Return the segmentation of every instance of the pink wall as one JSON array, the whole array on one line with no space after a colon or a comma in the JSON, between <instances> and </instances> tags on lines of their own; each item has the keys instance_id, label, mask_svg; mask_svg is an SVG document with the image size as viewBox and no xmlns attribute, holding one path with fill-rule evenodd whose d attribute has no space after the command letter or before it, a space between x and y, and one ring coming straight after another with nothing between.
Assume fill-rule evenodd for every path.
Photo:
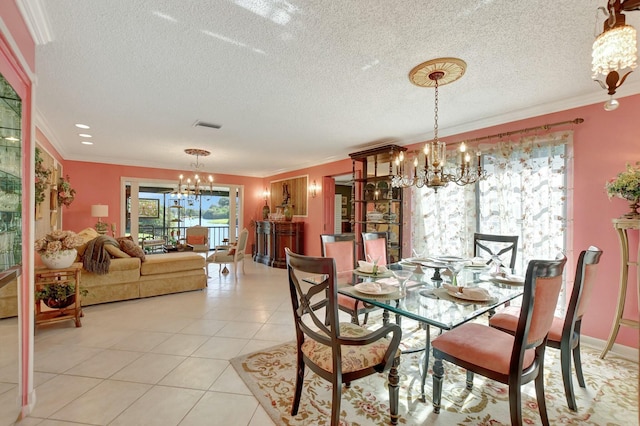
<instances>
[{"instance_id":1,"label":"pink wall","mask_svg":"<svg viewBox=\"0 0 640 426\"><path fill-rule=\"evenodd\" d=\"M10 32L12 37L17 44L21 54L24 58L31 72L35 72L35 44L21 15L15 1L10 1L5 0L0 2L0 17L4 22Z\"/></svg>"}]
</instances>

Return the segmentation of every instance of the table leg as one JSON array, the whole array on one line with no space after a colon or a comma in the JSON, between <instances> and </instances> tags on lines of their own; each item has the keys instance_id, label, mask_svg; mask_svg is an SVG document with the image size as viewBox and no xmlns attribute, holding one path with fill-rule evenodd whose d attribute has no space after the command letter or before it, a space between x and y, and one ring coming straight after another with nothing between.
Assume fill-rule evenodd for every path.
<instances>
[{"instance_id":1,"label":"table leg","mask_svg":"<svg viewBox=\"0 0 640 426\"><path fill-rule=\"evenodd\" d=\"M426 403L425 388L425 384L428 371L429 360L430 356L430 327L427 323L422 325L426 327L426 333L425 350L423 356L423 366L421 374L421 400Z\"/></svg>"}]
</instances>

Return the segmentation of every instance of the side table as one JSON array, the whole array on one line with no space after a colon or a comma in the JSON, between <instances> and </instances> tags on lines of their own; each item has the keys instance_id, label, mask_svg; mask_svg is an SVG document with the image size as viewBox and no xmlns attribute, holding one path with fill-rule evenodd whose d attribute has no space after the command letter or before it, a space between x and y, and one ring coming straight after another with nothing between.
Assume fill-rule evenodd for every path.
<instances>
[{"instance_id":1,"label":"side table","mask_svg":"<svg viewBox=\"0 0 640 426\"><path fill-rule=\"evenodd\" d=\"M637 289L640 307L640 241L636 253L637 257L635 261L630 261L629 256L629 243L628 232L631 230L640 230L640 219L630 219L622 218L620 219L613 219L613 224L619 238L621 253L621 268L619 289L618 302L614 323L606 345L600 356L601 360L605 357L606 353L611 349L616 339L619 329L621 325L631 327L636 329L640 328L640 322L635 319L630 319L624 318L624 309L627 292L627 287L629 275L629 266L636 266Z\"/></svg>"},{"instance_id":2,"label":"side table","mask_svg":"<svg viewBox=\"0 0 640 426\"><path fill-rule=\"evenodd\" d=\"M45 267L36 267L34 273L35 292L47 285L71 284L75 286L75 302L64 308L43 310L44 301L38 300L35 301L35 326L43 324L68 320L74 320L76 327L82 327L80 317L83 316L81 304L80 279L82 267L82 263L78 262L73 264L68 268L58 269L49 269Z\"/></svg>"}]
</instances>

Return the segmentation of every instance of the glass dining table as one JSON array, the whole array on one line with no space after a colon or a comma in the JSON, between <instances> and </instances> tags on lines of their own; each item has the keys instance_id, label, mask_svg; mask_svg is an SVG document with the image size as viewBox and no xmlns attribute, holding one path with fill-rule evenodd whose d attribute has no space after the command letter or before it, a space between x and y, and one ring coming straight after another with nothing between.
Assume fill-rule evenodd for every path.
<instances>
[{"instance_id":1,"label":"glass dining table","mask_svg":"<svg viewBox=\"0 0 640 426\"><path fill-rule=\"evenodd\" d=\"M339 286L338 292L352 297L365 303L365 304L383 308L383 322L388 323L390 313L395 314L396 318L405 317L419 322L426 331L425 346L406 352L424 351L423 358L420 369L421 375L421 398L425 400L425 383L429 361L431 332L429 327L434 326L442 331L451 330L465 323L473 320L522 295L524 290L522 281L507 283L503 280L494 280L487 272L477 268L465 268L459 275L458 284L465 288L483 288L489 293L486 297L478 297L477 292L469 292L469 296L448 286L447 277L442 280L433 280L432 272L425 268L411 268L414 272L406 283L404 294L400 290L392 271L408 267L399 263L388 265L387 272L374 275L360 272L355 269L354 274L356 284L343 284ZM379 286L371 286L370 282L375 282Z\"/></svg>"}]
</instances>

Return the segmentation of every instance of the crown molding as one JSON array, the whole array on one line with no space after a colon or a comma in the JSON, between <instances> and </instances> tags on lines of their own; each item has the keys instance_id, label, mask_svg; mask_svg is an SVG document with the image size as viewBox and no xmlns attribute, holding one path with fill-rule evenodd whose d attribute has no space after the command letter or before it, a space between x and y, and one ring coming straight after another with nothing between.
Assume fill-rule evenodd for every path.
<instances>
[{"instance_id":1,"label":"crown molding","mask_svg":"<svg viewBox=\"0 0 640 426\"><path fill-rule=\"evenodd\" d=\"M16 0L17 5L32 37L36 45L44 45L54 40L54 38L45 9L44 5L41 0Z\"/></svg>"}]
</instances>

